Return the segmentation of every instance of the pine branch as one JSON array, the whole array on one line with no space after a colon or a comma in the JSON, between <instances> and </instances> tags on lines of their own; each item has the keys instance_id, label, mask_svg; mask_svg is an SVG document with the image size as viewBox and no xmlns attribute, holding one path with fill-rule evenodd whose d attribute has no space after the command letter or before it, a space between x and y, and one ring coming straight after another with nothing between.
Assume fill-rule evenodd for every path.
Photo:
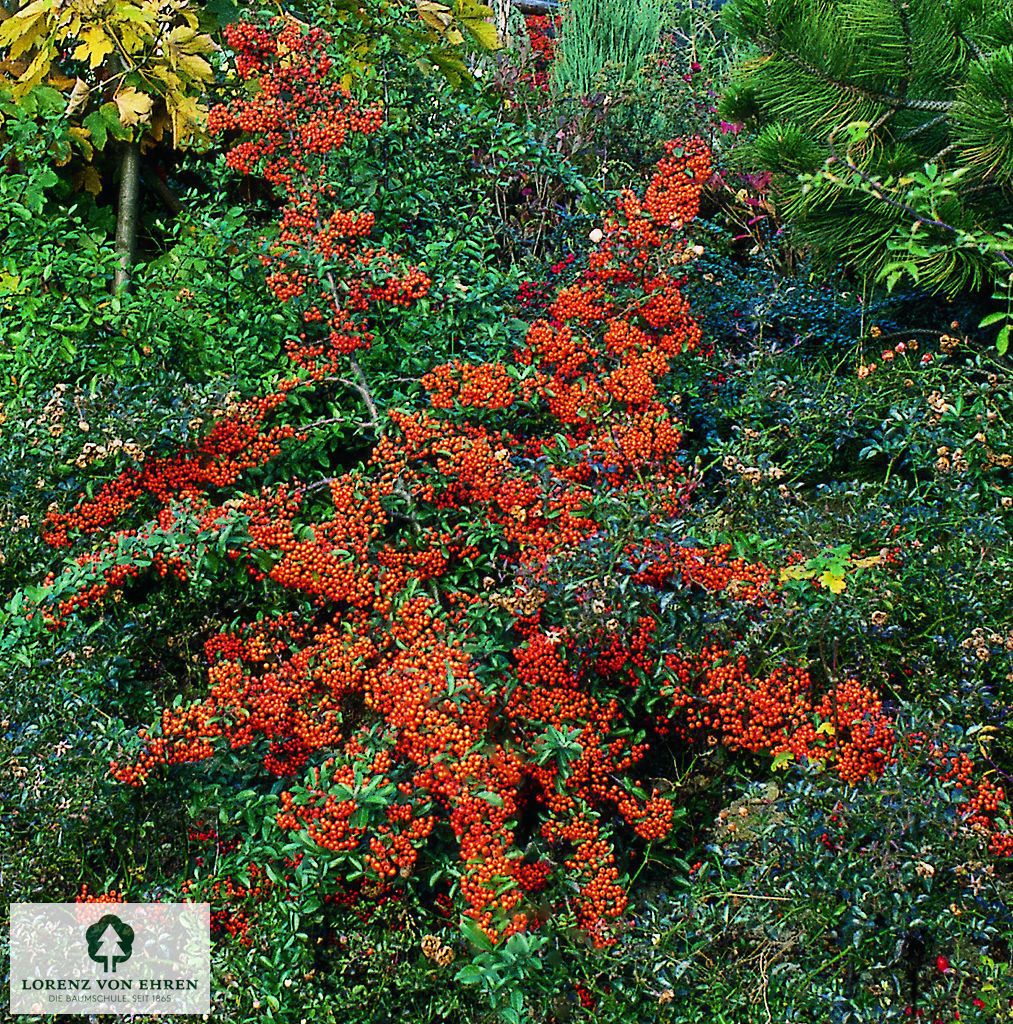
<instances>
[{"instance_id":1,"label":"pine branch","mask_svg":"<svg viewBox=\"0 0 1013 1024\"><path fill-rule=\"evenodd\" d=\"M791 61L814 77L842 92L882 105L899 110L949 111L954 105L954 101L902 98L870 91L853 84L840 81L822 69L808 62L800 55L786 48L781 49L767 51L767 55L774 57L781 56Z\"/></svg>"},{"instance_id":2,"label":"pine branch","mask_svg":"<svg viewBox=\"0 0 1013 1024\"><path fill-rule=\"evenodd\" d=\"M831 139L829 143L832 155L827 164L840 163L869 186L870 194L876 199L912 218L916 222L928 227L935 228L956 236L966 234L965 230L937 218L927 217L915 208L887 193L887 187L860 167L848 156L840 156ZM1013 271L1013 258L1001 250L996 250L997 257Z\"/></svg>"}]
</instances>

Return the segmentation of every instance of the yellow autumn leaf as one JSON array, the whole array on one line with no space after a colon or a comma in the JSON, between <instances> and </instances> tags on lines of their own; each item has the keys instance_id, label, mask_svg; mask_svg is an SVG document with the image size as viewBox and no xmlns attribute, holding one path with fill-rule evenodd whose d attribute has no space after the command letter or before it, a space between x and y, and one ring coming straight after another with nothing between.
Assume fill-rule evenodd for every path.
<instances>
[{"instance_id":1,"label":"yellow autumn leaf","mask_svg":"<svg viewBox=\"0 0 1013 1024\"><path fill-rule=\"evenodd\" d=\"M100 176L94 166L88 164L75 178L75 184L78 189L88 192L94 196L98 196L102 189L102 185Z\"/></svg>"},{"instance_id":2,"label":"yellow autumn leaf","mask_svg":"<svg viewBox=\"0 0 1013 1024\"><path fill-rule=\"evenodd\" d=\"M779 576L780 581L795 579L795 580L812 578L814 571L799 564L784 567L780 569Z\"/></svg>"},{"instance_id":3,"label":"yellow autumn leaf","mask_svg":"<svg viewBox=\"0 0 1013 1024\"><path fill-rule=\"evenodd\" d=\"M114 101L118 110L121 123L126 126L132 126L146 121L150 119L153 103L151 96L141 92L132 87L128 87L115 94Z\"/></svg>"},{"instance_id":4,"label":"yellow autumn leaf","mask_svg":"<svg viewBox=\"0 0 1013 1024\"><path fill-rule=\"evenodd\" d=\"M37 38L46 30L46 17L51 0L37 0L8 18L0 24L0 45L12 46L12 56L16 56L32 46Z\"/></svg>"},{"instance_id":5,"label":"yellow autumn leaf","mask_svg":"<svg viewBox=\"0 0 1013 1024\"><path fill-rule=\"evenodd\" d=\"M0 271L0 293L18 293L21 289L21 280L20 276Z\"/></svg>"},{"instance_id":6,"label":"yellow autumn leaf","mask_svg":"<svg viewBox=\"0 0 1013 1024\"><path fill-rule=\"evenodd\" d=\"M498 49L502 44L496 26L488 21L467 19L465 23L472 34L483 48L490 50Z\"/></svg>"},{"instance_id":7,"label":"yellow autumn leaf","mask_svg":"<svg viewBox=\"0 0 1013 1024\"><path fill-rule=\"evenodd\" d=\"M882 555L876 555L858 559L853 559L851 563L853 568L867 568L882 564L883 560Z\"/></svg>"},{"instance_id":8,"label":"yellow autumn leaf","mask_svg":"<svg viewBox=\"0 0 1013 1024\"><path fill-rule=\"evenodd\" d=\"M151 145L159 142L163 139L166 129L171 129L172 125L171 118L165 109L159 108L153 117L146 134L146 141Z\"/></svg>"},{"instance_id":9,"label":"yellow autumn leaf","mask_svg":"<svg viewBox=\"0 0 1013 1024\"><path fill-rule=\"evenodd\" d=\"M18 96L23 95L40 83L48 72L51 62L51 55L48 48L43 47L39 50L27 68L18 78L18 84L15 92Z\"/></svg>"},{"instance_id":10,"label":"yellow autumn leaf","mask_svg":"<svg viewBox=\"0 0 1013 1024\"><path fill-rule=\"evenodd\" d=\"M194 38L197 34L196 30L190 25L181 25L174 28L169 34L168 41L171 46L181 46Z\"/></svg>"},{"instance_id":11,"label":"yellow autumn leaf","mask_svg":"<svg viewBox=\"0 0 1013 1024\"><path fill-rule=\"evenodd\" d=\"M80 126L71 126L68 133L75 142L86 160L91 161L94 156L94 146L88 129Z\"/></svg>"},{"instance_id":12,"label":"yellow autumn leaf","mask_svg":"<svg viewBox=\"0 0 1013 1024\"><path fill-rule=\"evenodd\" d=\"M95 70L115 49L115 44L101 25L92 25L81 34L79 44L74 52L74 59L80 61L87 60L91 69Z\"/></svg>"},{"instance_id":13,"label":"yellow autumn leaf","mask_svg":"<svg viewBox=\"0 0 1013 1024\"><path fill-rule=\"evenodd\" d=\"M118 36L123 49L130 55L141 54L151 39L151 34L145 27L139 28L131 24L118 25Z\"/></svg>"},{"instance_id":14,"label":"yellow autumn leaf","mask_svg":"<svg viewBox=\"0 0 1013 1024\"><path fill-rule=\"evenodd\" d=\"M4 19L0 24L0 45L11 46L19 38L32 32L38 34L40 23L44 24L45 0L36 0L36 2Z\"/></svg>"},{"instance_id":15,"label":"yellow autumn leaf","mask_svg":"<svg viewBox=\"0 0 1013 1024\"><path fill-rule=\"evenodd\" d=\"M39 40L45 37L45 20L41 17L27 21L23 18L13 17L0 24L0 45L9 46L8 58L15 60L35 47Z\"/></svg>"},{"instance_id":16,"label":"yellow autumn leaf","mask_svg":"<svg viewBox=\"0 0 1013 1024\"><path fill-rule=\"evenodd\" d=\"M174 138L177 144L186 140L195 133L198 126L203 120L206 110L194 97L181 94L168 94L166 98L166 105L172 121L172 130Z\"/></svg>"},{"instance_id":17,"label":"yellow autumn leaf","mask_svg":"<svg viewBox=\"0 0 1013 1024\"><path fill-rule=\"evenodd\" d=\"M475 0L456 0L455 9L459 21L464 24L475 37L482 47L490 50L499 48L502 44L494 22L495 13L492 8Z\"/></svg>"},{"instance_id":18,"label":"yellow autumn leaf","mask_svg":"<svg viewBox=\"0 0 1013 1024\"><path fill-rule=\"evenodd\" d=\"M212 75L212 69L210 63L200 56L192 53L181 53L178 58L178 68L185 73L192 79L198 81L209 81Z\"/></svg>"},{"instance_id":19,"label":"yellow autumn leaf","mask_svg":"<svg viewBox=\"0 0 1013 1024\"><path fill-rule=\"evenodd\" d=\"M816 735L824 734L832 737L832 736L836 735L836 729L832 722L824 721L816 730Z\"/></svg>"},{"instance_id":20,"label":"yellow autumn leaf","mask_svg":"<svg viewBox=\"0 0 1013 1024\"><path fill-rule=\"evenodd\" d=\"M451 29L454 19L453 12L446 5L429 0L416 0L416 7L418 15L424 23L442 35L447 35Z\"/></svg>"},{"instance_id":21,"label":"yellow autumn leaf","mask_svg":"<svg viewBox=\"0 0 1013 1024\"><path fill-rule=\"evenodd\" d=\"M834 594L838 594L844 591L847 585L844 577L828 571L824 571L818 578L819 583Z\"/></svg>"},{"instance_id":22,"label":"yellow autumn leaf","mask_svg":"<svg viewBox=\"0 0 1013 1024\"><path fill-rule=\"evenodd\" d=\"M158 80L165 87L157 90L161 94L168 95L174 92L182 91L183 82L180 76L166 64L157 64L150 69L151 77Z\"/></svg>"}]
</instances>

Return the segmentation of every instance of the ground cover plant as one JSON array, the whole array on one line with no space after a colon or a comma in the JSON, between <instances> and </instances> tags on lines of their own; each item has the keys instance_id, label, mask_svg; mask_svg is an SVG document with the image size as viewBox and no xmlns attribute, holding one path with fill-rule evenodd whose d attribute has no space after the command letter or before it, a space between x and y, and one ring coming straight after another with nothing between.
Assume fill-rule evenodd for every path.
<instances>
[{"instance_id":1,"label":"ground cover plant","mask_svg":"<svg viewBox=\"0 0 1013 1024\"><path fill-rule=\"evenodd\" d=\"M8 901L199 901L212 905L214 1021L349 1021L994 1022L1013 1016L1012 616L1013 379L999 338L1003 303L969 273L935 296L919 272L893 282L880 273L924 214L892 205L880 250L857 263L812 236L811 212L783 197L811 185L771 158L769 111L807 125L810 100L765 85L809 11L847 40L848 76L880 75L869 55L899 20L912 40L939 36L925 12L862 0L836 8L731 0L723 16L695 0L640 5L624 31L598 35L600 6L305 2L258 11L190 2L152 22L146 1L21 6L0 27L3 178L1 478L0 876ZM1008 18L969 4L955 90L1004 60ZM188 73L174 83L161 62L102 65L127 20L172 37ZM157 126L197 86L192 147L182 152ZM109 166L93 144L95 107L107 128ZM129 189L90 186L117 167Z\"/></svg>"}]
</instances>

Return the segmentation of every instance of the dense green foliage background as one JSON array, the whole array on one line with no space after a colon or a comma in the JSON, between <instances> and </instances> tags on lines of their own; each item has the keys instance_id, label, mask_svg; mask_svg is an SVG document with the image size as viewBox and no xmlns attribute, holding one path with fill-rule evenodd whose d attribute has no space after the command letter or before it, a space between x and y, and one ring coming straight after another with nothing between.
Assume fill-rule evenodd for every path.
<instances>
[{"instance_id":1,"label":"dense green foliage background","mask_svg":"<svg viewBox=\"0 0 1013 1024\"><path fill-rule=\"evenodd\" d=\"M665 138L701 132L714 147L718 166L696 240L706 249L686 287L713 353L684 360L677 371L689 466L700 475L699 497L681 525L686 535L773 565L903 544L905 562L889 580L856 575L842 596L800 585L761 623L719 599L681 629L730 639L760 665L790 656L879 687L899 721L968 751L1010 787L1013 758L1013 374L994 342L1009 295L996 271L1009 242L1013 7L1007 2L927 3L732 0L722 20L701 0L664 0L655 47L637 39L635 64L601 62L598 81L562 73L548 90L531 84L516 53L467 53L465 73L441 74L407 38L375 30L375 51L348 50L355 89L387 103L382 131L350 148L344 185L352 206L376 212L375 238L427 269L434 288L412 313L381 322L364 368L394 396L411 396L423 370L455 355L494 359L516 340L531 289L553 279L552 265L586 252L588 235L619 188L641 182ZM37 535L45 509L199 435L214 410L276 377L284 339L299 328L265 290L259 258L271 220L270 198L230 173L214 147L181 154L156 146L145 159L179 204L149 185L143 196L140 256L129 291L115 293L114 194L76 190L73 168L53 159L68 131L63 105L42 98L24 105L0 98L0 748L0 878L6 902L73 900L82 885L157 900L187 878L225 877L277 852L271 836L249 836L252 798L238 762L196 766L138 792L111 782L100 769L156 708L193 695L203 674L199 647L209 632L242 619L250 600L214 553L190 587L134 585L125 603L50 638L12 628L25 593L59 562ZM456 936L454 964L441 967L421 951L432 908L405 902L364 919L300 899L299 886L259 902L252 950L225 939L215 945L214 1022L469 1022L490 1021L863 1022L958 1019L976 1024L1013 1019L1013 875L959 828L959 808L928 775L899 764L880 783L844 792L817 771L704 749L674 752L668 769L684 792L687 814L672 856L645 861L627 931L616 948L595 952L575 930L483 950ZM854 120L877 126L851 135L861 173L901 190L903 205L957 226L968 237L919 236L911 211L881 203L862 180L826 181L829 135ZM833 54L833 74L868 91L951 101L944 119L920 107L884 120L882 104L852 91L845 111L835 84L797 70L815 52ZM299 453L295 467L319 473L355 457L360 440L338 423ZM300 3L303 17L340 27L345 4ZM214 818L223 842L209 850L189 829ZM945 180L900 183L932 162ZM879 271L910 262L892 285ZM252 474L251 485L272 482L271 467ZM222 59L213 89L230 87ZM406 18L394 4L384 26ZM892 72L907 45L906 73Z\"/></svg>"}]
</instances>

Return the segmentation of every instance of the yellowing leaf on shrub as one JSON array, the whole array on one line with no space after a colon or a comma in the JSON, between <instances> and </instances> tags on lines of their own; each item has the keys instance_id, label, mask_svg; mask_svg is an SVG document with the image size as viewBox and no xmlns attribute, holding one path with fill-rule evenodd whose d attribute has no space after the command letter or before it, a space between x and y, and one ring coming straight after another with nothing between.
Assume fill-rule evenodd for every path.
<instances>
[{"instance_id":1,"label":"yellowing leaf on shrub","mask_svg":"<svg viewBox=\"0 0 1013 1024\"><path fill-rule=\"evenodd\" d=\"M18 293L21 289L21 280L20 276L0 271L0 293Z\"/></svg>"},{"instance_id":2,"label":"yellowing leaf on shrub","mask_svg":"<svg viewBox=\"0 0 1013 1024\"><path fill-rule=\"evenodd\" d=\"M806 579L810 579L814 576L814 571L801 564L797 564L781 568L779 574L780 581Z\"/></svg>"},{"instance_id":3,"label":"yellowing leaf on shrub","mask_svg":"<svg viewBox=\"0 0 1013 1024\"><path fill-rule=\"evenodd\" d=\"M825 571L818 577L818 581L821 585L835 594L839 594L845 590L847 585L844 577L829 571Z\"/></svg>"},{"instance_id":4,"label":"yellowing leaf on shrub","mask_svg":"<svg viewBox=\"0 0 1013 1024\"><path fill-rule=\"evenodd\" d=\"M502 44L495 25L485 20L468 20L464 21L472 35L484 49L493 50L498 49Z\"/></svg>"},{"instance_id":5,"label":"yellowing leaf on shrub","mask_svg":"<svg viewBox=\"0 0 1013 1024\"><path fill-rule=\"evenodd\" d=\"M782 751L775 756L771 766L772 770L787 770L789 766L794 759L794 754L790 751Z\"/></svg>"},{"instance_id":6,"label":"yellowing leaf on shrub","mask_svg":"<svg viewBox=\"0 0 1013 1024\"><path fill-rule=\"evenodd\" d=\"M832 722L824 721L816 730L816 734L819 735L824 734L830 736L836 735L836 730Z\"/></svg>"},{"instance_id":7,"label":"yellowing leaf on shrub","mask_svg":"<svg viewBox=\"0 0 1013 1024\"><path fill-rule=\"evenodd\" d=\"M126 126L132 126L150 119L153 103L151 96L140 92L132 87L128 87L115 94L114 101L118 110L121 123Z\"/></svg>"},{"instance_id":8,"label":"yellowing leaf on shrub","mask_svg":"<svg viewBox=\"0 0 1013 1024\"><path fill-rule=\"evenodd\" d=\"M857 569L862 568L868 568L882 564L883 560L882 555L875 555L857 559L853 559L851 563L852 567Z\"/></svg>"},{"instance_id":9,"label":"yellowing leaf on shrub","mask_svg":"<svg viewBox=\"0 0 1013 1024\"><path fill-rule=\"evenodd\" d=\"M500 47L501 43L494 21L494 11L488 6L475 0L456 0L455 9L459 21L466 26L469 31L483 48L492 50Z\"/></svg>"}]
</instances>

